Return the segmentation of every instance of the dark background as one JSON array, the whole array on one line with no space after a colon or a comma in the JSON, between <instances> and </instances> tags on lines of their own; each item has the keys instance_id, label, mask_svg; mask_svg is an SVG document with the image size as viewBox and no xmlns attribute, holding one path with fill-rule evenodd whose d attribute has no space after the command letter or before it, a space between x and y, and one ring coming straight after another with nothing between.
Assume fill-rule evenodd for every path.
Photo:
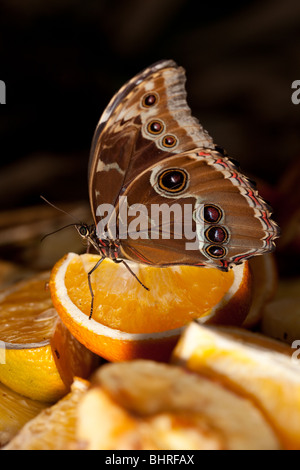
<instances>
[{"instance_id":1,"label":"dark background","mask_svg":"<svg viewBox=\"0 0 300 470\"><path fill-rule=\"evenodd\" d=\"M122 84L146 66L160 59L173 59L187 70L188 102L194 114L218 144L226 148L230 155L240 161L243 170L274 185L291 162L300 155L299 121L300 107L291 103L291 83L300 77L300 1L294 0L242 1L239 6L229 2L193 2L185 0L47 0L1 0L0 13L0 79L6 82L7 104L1 106L0 127L1 161L0 192L0 209L39 203L40 192L54 202L62 201L87 200L87 167L90 144L95 127L106 104Z\"/></svg>"}]
</instances>

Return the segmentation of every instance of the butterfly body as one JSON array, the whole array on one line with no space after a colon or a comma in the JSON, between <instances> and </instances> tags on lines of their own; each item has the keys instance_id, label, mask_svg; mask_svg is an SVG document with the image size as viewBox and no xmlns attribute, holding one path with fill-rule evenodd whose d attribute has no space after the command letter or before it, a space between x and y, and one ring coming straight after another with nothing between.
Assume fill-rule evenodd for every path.
<instances>
[{"instance_id":1,"label":"butterfly body","mask_svg":"<svg viewBox=\"0 0 300 470\"><path fill-rule=\"evenodd\" d=\"M91 243L103 257L108 257L115 261L130 260L160 267L183 264L198 266L213 266L224 270L253 256L272 251L279 233L276 223L272 220L270 208L258 194L252 181L243 175L236 164L213 140L192 115L186 101L185 80L184 70L172 61L161 61L146 69L124 85L109 103L99 122L94 135L89 165L89 193L95 227L89 234Z\"/></svg>"}]
</instances>

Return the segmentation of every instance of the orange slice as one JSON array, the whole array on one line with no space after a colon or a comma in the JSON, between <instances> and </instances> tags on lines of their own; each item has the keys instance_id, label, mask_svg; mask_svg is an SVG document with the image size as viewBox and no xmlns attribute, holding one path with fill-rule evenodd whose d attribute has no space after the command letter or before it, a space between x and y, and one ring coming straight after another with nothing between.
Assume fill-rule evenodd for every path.
<instances>
[{"instance_id":1,"label":"orange slice","mask_svg":"<svg viewBox=\"0 0 300 470\"><path fill-rule=\"evenodd\" d=\"M76 442L76 425L77 405L89 386L89 382L76 377L72 385L70 393L63 398L54 405L42 411L34 418L25 425L21 430L2 450L68 450L75 446Z\"/></svg>"},{"instance_id":2,"label":"orange slice","mask_svg":"<svg viewBox=\"0 0 300 470\"><path fill-rule=\"evenodd\" d=\"M95 295L93 317L89 319L91 300L87 274L95 265L100 257L96 255L86 254L80 256L70 252L54 266L51 276L50 287L53 303L62 320L76 338L92 351L111 361L139 358L148 358L160 360L167 360L184 326L190 321L197 318L206 323L213 322L218 323L241 324L247 313L251 300L251 279L248 263L236 267L226 273L213 268L202 268L183 266L156 268L139 264L130 264L131 268L142 282L149 287L150 292L143 288L121 262L117 264L106 258L92 274L92 288Z\"/></svg>"},{"instance_id":3,"label":"orange slice","mask_svg":"<svg viewBox=\"0 0 300 470\"><path fill-rule=\"evenodd\" d=\"M300 277L294 277L296 278L281 279L279 283L277 292L275 298L266 304L262 312L261 326L261 330L267 335L285 342L296 348L300 346Z\"/></svg>"},{"instance_id":4,"label":"orange slice","mask_svg":"<svg viewBox=\"0 0 300 470\"><path fill-rule=\"evenodd\" d=\"M77 438L82 448L92 450L190 450L194 449L203 450L279 449L280 445L272 429L261 413L252 402L226 389L215 381L190 373L179 367L147 360L137 360L127 362L104 365L98 369L93 380L94 386L87 391L79 404L78 411Z\"/></svg>"},{"instance_id":5,"label":"orange slice","mask_svg":"<svg viewBox=\"0 0 300 470\"><path fill-rule=\"evenodd\" d=\"M249 264L252 274L252 302L248 313L243 323L243 327L248 328L252 328L258 324L262 317L264 307L275 295L278 284L278 278L276 262L272 253L259 256L256 256L249 260Z\"/></svg>"},{"instance_id":6,"label":"orange slice","mask_svg":"<svg viewBox=\"0 0 300 470\"><path fill-rule=\"evenodd\" d=\"M300 449L300 362L291 357L293 350L285 344L251 332L237 328L204 326L193 322L187 328L174 350L174 361L183 365L189 369L209 376L221 381L228 387L244 396L249 397L262 411L277 433L286 449Z\"/></svg>"},{"instance_id":7,"label":"orange slice","mask_svg":"<svg viewBox=\"0 0 300 470\"><path fill-rule=\"evenodd\" d=\"M266 305L263 311L261 325L261 329L264 334L287 343L296 348L300 347L300 297L289 297L285 298L279 298L272 301Z\"/></svg>"},{"instance_id":8,"label":"orange slice","mask_svg":"<svg viewBox=\"0 0 300 470\"><path fill-rule=\"evenodd\" d=\"M87 378L95 364L95 356L74 338L63 324L53 307L49 291L45 287L49 277L49 272L17 284L12 288L3 291L0 295L0 382L17 392L32 399L47 402L55 401L67 393L75 375Z\"/></svg>"}]
</instances>

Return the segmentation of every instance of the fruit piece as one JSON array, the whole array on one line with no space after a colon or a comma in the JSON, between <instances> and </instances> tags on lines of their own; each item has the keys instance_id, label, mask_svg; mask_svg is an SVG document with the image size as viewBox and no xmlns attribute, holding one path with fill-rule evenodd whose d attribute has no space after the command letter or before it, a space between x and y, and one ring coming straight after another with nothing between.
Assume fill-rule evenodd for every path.
<instances>
[{"instance_id":1,"label":"fruit piece","mask_svg":"<svg viewBox=\"0 0 300 470\"><path fill-rule=\"evenodd\" d=\"M50 405L42 402L35 401L18 394L0 383L0 447L1 447L8 443L26 423L33 418L43 409Z\"/></svg>"},{"instance_id":2,"label":"fruit piece","mask_svg":"<svg viewBox=\"0 0 300 470\"><path fill-rule=\"evenodd\" d=\"M143 288L121 262L117 264L108 259L104 260L101 265L92 275L92 284L95 297L93 317L89 319L91 300L87 274L95 265L100 257L96 255L86 254L80 256L70 252L53 267L50 282L50 287L53 303L63 321L75 337L92 351L111 361L123 360L135 358L148 358L160 360L168 359L182 329L190 320L201 317L201 321L208 322L241 324L247 312L251 298L251 282L248 263L238 266L226 273L213 268L202 268L183 266L164 268L156 268L139 264L130 264L132 269L143 283L149 287L150 292Z\"/></svg>"},{"instance_id":3,"label":"fruit piece","mask_svg":"<svg viewBox=\"0 0 300 470\"><path fill-rule=\"evenodd\" d=\"M193 411L169 411L156 413L152 416L146 416L134 415L115 401L99 387L95 387L85 396L79 405L78 446L84 449L93 450L184 450L200 449L219 450L224 446L224 438L218 430L211 427L201 414ZM99 424L101 419L101 427Z\"/></svg>"},{"instance_id":4,"label":"fruit piece","mask_svg":"<svg viewBox=\"0 0 300 470\"><path fill-rule=\"evenodd\" d=\"M300 276L295 276L297 277L293 277L281 278L278 284L278 286L275 299L278 299L291 297L300 299Z\"/></svg>"},{"instance_id":5,"label":"fruit piece","mask_svg":"<svg viewBox=\"0 0 300 470\"><path fill-rule=\"evenodd\" d=\"M6 450L63 450L71 449L75 444L76 415L78 402L86 391L89 385L88 381L76 377L71 387L71 392L51 407L44 410L37 416L26 424L22 429L3 449Z\"/></svg>"},{"instance_id":6,"label":"fruit piece","mask_svg":"<svg viewBox=\"0 0 300 470\"><path fill-rule=\"evenodd\" d=\"M300 297L289 297L285 298L281 298L274 300L266 305L263 311L261 325L261 329L263 333L274 338L285 342L291 344L295 341L300 340Z\"/></svg>"},{"instance_id":7,"label":"fruit piece","mask_svg":"<svg viewBox=\"0 0 300 470\"><path fill-rule=\"evenodd\" d=\"M98 369L93 380L94 386L83 397L78 408L78 441L85 449L144 450L237 449L278 449L278 442L271 428L255 405L245 398L240 397L214 381L190 373L179 367L146 360L137 360L121 363L107 364Z\"/></svg>"},{"instance_id":8,"label":"fruit piece","mask_svg":"<svg viewBox=\"0 0 300 470\"><path fill-rule=\"evenodd\" d=\"M252 300L250 308L246 317L243 323L243 327L250 328L258 324L261 319L264 306L274 297L278 282L277 268L274 257L272 253L259 256L256 256L249 260L249 263L252 274Z\"/></svg>"},{"instance_id":9,"label":"fruit piece","mask_svg":"<svg viewBox=\"0 0 300 470\"><path fill-rule=\"evenodd\" d=\"M61 321L52 305L49 290L45 289L45 285L50 276L46 273L18 284L2 293L0 297L0 343L1 347L0 376L0 381L13 390L27 397L37 400L48 402L55 401L68 392L75 375L87 377L90 373L95 363L95 356L76 340L69 332Z\"/></svg>"},{"instance_id":10,"label":"fruit piece","mask_svg":"<svg viewBox=\"0 0 300 470\"><path fill-rule=\"evenodd\" d=\"M300 340L300 277L294 277L296 278L280 279L278 284L278 288L274 299L266 304L262 312L261 327L262 332L267 335L285 342L289 344Z\"/></svg>"},{"instance_id":11,"label":"fruit piece","mask_svg":"<svg viewBox=\"0 0 300 470\"><path fill-rule=\"evenodd\" d=\"M278 191L280 196L278 200L278 205L276 209L277 218L281 228L281 236L278 242L278 247L280 252L283 251L285 255L291 256L291 260L299 255L300 243L300 212L299 208L300 200L299 182L300 172L300 165L299 158L297 158L289 165L281 177L278 185Z\"/></svg>"},{"instance_id":12,"label":"fruit piece","mask_svg":"<svg viewBox=\"0 0 300 470\"><path fill-rule=\"evenodd\" d=\"M174 351L174 362L179 363L193 371L212 376L243 396L249 397L258 405L274 428L286 449L300 449L300 366L298 361L291 358L293 350L283 343L274 340L242 329L226 327L208 327L192 322L183 334Z\"/></svg>"}]
</instances>

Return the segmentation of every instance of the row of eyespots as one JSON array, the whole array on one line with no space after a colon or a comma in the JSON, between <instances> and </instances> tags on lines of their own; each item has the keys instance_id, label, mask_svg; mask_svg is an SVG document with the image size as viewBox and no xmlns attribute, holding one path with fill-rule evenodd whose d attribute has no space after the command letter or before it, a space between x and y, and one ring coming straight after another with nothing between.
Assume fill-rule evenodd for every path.
<instances>
[{"instance_id":1,"label":"row of eyespots","mask_svg":"<svg viewBox=\"0 0 300 470\"><path fill-rule=\"evenodd\" d=\"M163 133L165 125L161 121L157 120L153 120L148 123L147 128L147 132L153 135L158 135ZM142 100L142 107L148 108L153 106L158 102L159 98L157 93L151 93L144 96ZM161 144L165 147L168 148L173 148L177 142L177 138L170 134L168 134L163 137Z\"/></svg>"},{"instance_id":2,"label":"row of eyespots","mask_svg":"<svg viewBox=\"0 0 300 470\"><path fill-rule=\"evenodd\" d=\"M158 185L163 190L170 193L177 193L182 191L185 189L187 182L187 175L183 170L177 169L169 169L162 172L158 177ZM205 231L205 235L208 241L215 243L224 243L228 237L228 233L223 227L214 225L210 227ZM204 220L208 223L212 223L216 224L222 217L222 213L221 209L214 205L205 205L203 213ZM224 257L226 254L226 249L219 245L210 244L204 249L210 257L219 259ZM155 135L159 135L163 133L165 125L161 121L157 120L153 120L148 123L147 128L148 133ZM153 106L159 101L159 96L155 93L151 93L144 96L142 102L142 106L148 108ZM171 135L166 135L162 140L162 145L166 147L173 147L176 145L177 141L176 137Z\"/></svg>"},{"instance_id":3,"label":"row of eyespots","mask_svg":"<svg viewBox=\"0 0 300 470\"><path fill-rule=\"evenodd\" d=\"M228 240L228 233L226 229L220 225L218 225L223 215L222 210L217 206L213 204L204 205L202 212L202 218L206 223L211 225L205 230L205 236L208 242L213 243L206 246L205 251L209 256L215 259L220 259L224 257L227 253L226 248L220 245Z\"/></svg>"}]
</instances>

